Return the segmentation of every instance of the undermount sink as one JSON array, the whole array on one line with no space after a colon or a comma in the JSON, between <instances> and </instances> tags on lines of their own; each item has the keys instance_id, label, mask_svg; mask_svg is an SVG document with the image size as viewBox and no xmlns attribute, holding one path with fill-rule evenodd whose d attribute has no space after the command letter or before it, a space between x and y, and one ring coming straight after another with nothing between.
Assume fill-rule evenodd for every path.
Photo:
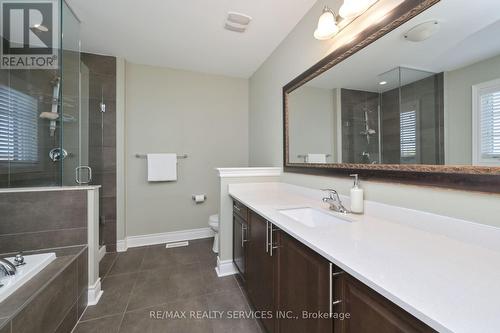
<instances>
[{"instance_id":1,"label":"undermount sink","mask_svg":"<svg viewBox=\"0 0 500 333\"><path fill-rule=\"evenodd\" d=\"M316 227L326 226L330 225L334 223L350 223L353 221L347 217L343 216L334 215L334 213L330 213L316 208L305 207L307 208L301 208L285 209L279 210L280 213L306 226L311 228Z\"/></svg>"}]
</instances>

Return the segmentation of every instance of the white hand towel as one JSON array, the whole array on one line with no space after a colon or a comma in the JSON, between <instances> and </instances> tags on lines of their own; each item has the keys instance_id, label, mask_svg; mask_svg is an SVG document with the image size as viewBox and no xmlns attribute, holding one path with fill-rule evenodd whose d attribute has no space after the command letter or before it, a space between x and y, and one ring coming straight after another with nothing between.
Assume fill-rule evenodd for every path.
<instances>
[{"instance_id":1,"label":"white hand towel","mask_svg":"<svg viewBox=\"0 0 500 333\"><path fill-rule=\"evenodd\" d=\"M306 163L312 163L317 164L326 163L326 154L307 154L306 161Z\"/></svg>"},{"instance_id":2,"label":"white hand towel","mask_svg":"<svg viewBox=\"0 0 500 333\"><path fill-rule=\"evenodd\" d=\"M171 154L147 154L148 170L148 181L152 182L155 181L177 181L177 154Z\"/></svg>"}]
</instances>

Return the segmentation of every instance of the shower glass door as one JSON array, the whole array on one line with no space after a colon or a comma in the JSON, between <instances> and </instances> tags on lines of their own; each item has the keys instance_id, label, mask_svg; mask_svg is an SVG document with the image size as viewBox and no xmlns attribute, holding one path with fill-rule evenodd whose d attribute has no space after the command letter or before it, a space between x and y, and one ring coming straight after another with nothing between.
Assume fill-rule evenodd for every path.
<instances>
[{"instance_id":1,"label":"shower glass door","mask_svg":"<svg viewBox=\"0 0 500 333\"><path fill-rule=\"evenodd\" d=\"M63 33L61 42L62 48L61 102L62 126L62 147L68 156L62 160L62 186L70 186L89 183L91 175L88 165L89 158L88 153L88 135L89 129L88 118L88 107L83 103L86 85L84 81L88 76L81 64L80 23L66 3L62 1L62 29Z\"/></svg>"}]
</instances>

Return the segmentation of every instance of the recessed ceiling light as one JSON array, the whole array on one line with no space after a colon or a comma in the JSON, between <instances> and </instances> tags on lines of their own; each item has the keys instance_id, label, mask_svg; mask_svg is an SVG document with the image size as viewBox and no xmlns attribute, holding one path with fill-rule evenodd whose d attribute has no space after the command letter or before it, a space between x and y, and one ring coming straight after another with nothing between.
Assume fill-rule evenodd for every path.
<instances>
[{"instance_id":1,"label":"recessed ceiling light","mask_svg":"<svg viewBox=\"0 0 500 333\"><path fill-rule=\"evenodd\" d=\"M387 81L382 81L378 83L381 85L386 85L387 83Z\"/></svg>"}]
</instances>

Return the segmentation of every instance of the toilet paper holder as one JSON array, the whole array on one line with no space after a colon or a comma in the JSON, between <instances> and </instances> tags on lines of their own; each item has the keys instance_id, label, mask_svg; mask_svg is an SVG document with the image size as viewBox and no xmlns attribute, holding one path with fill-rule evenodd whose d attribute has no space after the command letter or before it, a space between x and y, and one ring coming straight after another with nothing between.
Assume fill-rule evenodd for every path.
<instances>
[{"instance_id":1,"label":"toilet paper holder","mask_svg":"<svg viewBox=\"0 0 500 333\"><path fill-rule=\"evenodd\" d=\"M198 194L196 195L192 195L192 199L196 204L200 204L204 202L207 198L208 197L204 194Z\"/></svg>"}]
</instances>

